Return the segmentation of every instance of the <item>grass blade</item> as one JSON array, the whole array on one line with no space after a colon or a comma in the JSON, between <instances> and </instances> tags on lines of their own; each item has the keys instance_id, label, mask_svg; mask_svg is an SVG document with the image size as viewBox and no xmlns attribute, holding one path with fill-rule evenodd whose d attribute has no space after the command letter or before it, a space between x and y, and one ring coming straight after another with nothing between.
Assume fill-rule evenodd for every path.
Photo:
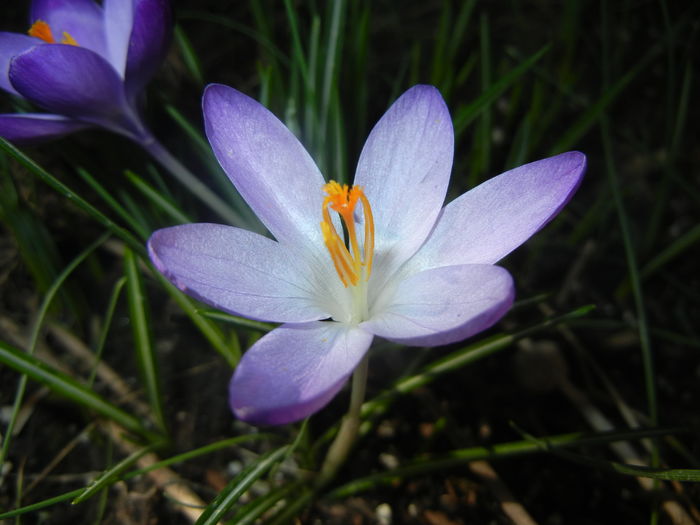
<instances>
[{"instance_id":1,"label":"grass blade","mask_svg":"<svg viewBox=\"0 0 700 525\"><path fill-rule=\"evenodd\" d=\"M109 191L96 179L86 170L79 167L77 172L90 186L129 227L142 239L146 239L149 234L146 228L129 213L113 196L113 191Z\"/></svg>"},{"instance_id":2,"label":"grass blade","mask_svg":"<svg viewBox=\"0 0 700 525\"><path fill-rule=\"evenodd\" d=\"M225 342L224 336L219 328L200 312L191 299L173 285L159 272L151 266L153 274L160 283L205 337L217 352L221 354L233 369L240 359L241 355L237 350ZM217 318L215 315L210 318Z\"/></svg>"},{"instance_id":3,"label":"grass blade","mask_svg":"<svg viewBox=\"0 0 700 525\"><path fill-rule=\"evenodd\" d=\"M348 497L374 488L378 485L388 484L396 480L462 466L467 463L478 460L491 460L499 458L544 452L555 452L559 454L566 448L609 443L660 436L683 432L683 429L659 429L605 432L595 434L581 433L573 433L551 436L544 438L531 438L518 441L454 450L442 456L417 459L395 469L370 475L354 480L331 491L326 497L334 499ZM687 469L679 469L669 475L696 477L698 471ZM635 471L636 476L641 475Z\"/></svg>"},{"instance_id":4,"label":"grass blade","mask_svg":"<svg viewBox=\"0 0 700 525\"><path fill-rule=\"evenodd\" d=\"M190 75L200 89L201 89L204 84L204 79L200 62L196 52L193 47L190 40L179 24L174 27L174 39L182 55L185 66Z\"/></svg>"},{"instance_id":5,"label":"grass blade","mask_svg":"<svg viewBox=\"0 0 700 525\"><path fill-rule=\"evenodd\" d=\"M0 362L8 366L34 380L43 384L56 393L76 403L118 423L127 429L151 440L155 439L156 435L146 429L140 420L107 401L69 376L47 365L39 359L11 346L7 343L0 341Z\"/></svg>"},{"instance_id":6,"label":"grass blade","mask_svg":"<svg viewBox=\"0 0 700 525\"><path fill-rule=\"evenodd\" d=\"M32 356L38 343L39 338L43 324L49 308L54 298L65 281L68 277L91 253L107 239L108 235L104 234L81 252L63 271L56 279L48 291L37 314L36 319L32 328L28 349L28 354ZM3 465L9 449L13 428L23 400L26 387L27 375L23 375L20 379L17 389L12 411L0 453L0 465Z\"/></svg>"},{"instance_id":7,"label":"grass blade","mask_svg":"<svg viewBox=\"0 0 700 525\"><path fill-rule=\"evenodd\" d=\"M138 362L143 377L144 385L155 420L161 431L165 431L166 425L162 405L162 400L159 381L157 362L153 346L146 300L142 284L141 275L137 265L137 259L131 250L127 248L124 255L125 274L127 279L127 293L131 323Z\"/></svg>"},{"instance_id":8,"label":"grass blade","mask_svg":"<svg viewBox=\"0 0 700 525\"><path fill-rule=\"evenodd\" d=\"M92 218L122 240L139 253L145 253L145 249L141 242L133 236L130 232L119 226L71 189L54 177L13 145L0 137L0 148L6 152L15 159L27 169L60 194L72 202L79 208L84 211Z\"/></svg>"},{"instance_id":9,"label":"grass blade","mask_svg":"<svg viewBox=\"0 0 700 525\"><path fill-rule=\"evenodd\" d=\"M275 328L274 324L249 319L229 314L216 310L198 310L198 312L205 317L222 321L239 326L264 332L268 332Z\"/></svg>"},{"instance_id":10,"label":"grass blade","mask_svg":"<svg viewBox=\"0 0 700 525\"><path fill-rule=\"evenodd\" d=\"M135 187L138 190L160 210L176 223L189 223L193 221L190 218L161 193L148 184L141 178L137 175L129 170L125 172L127 178ZM148 237L147 233L144 238Z\"/></svg>"},{"instance_id":11,"label":"grass blade","mask_svg":"<svg viewBox=\"0 0 700 525\"><path fill-rule=\"evenodd\" d=\"M511 86L541 58L548 50L550 46L545 46L508 73L495 82L475 100L470 104L458 110L455 115L453 120L456 137L460 134L507 89Z\"/></svg>"},{"instance_id":12,"label":"grass blade","mask_svg":"<svg viewBox=\"0 0 700 525\"><path fill-rule=\"evenodd\" d=\"M255 462L246 468L230 482L207 508L195 525L216 525L245 492L277 462L287 453L288 446L284 446L261 457Z\"/></svg>"},{"instance_id":13,"label":"grass blade","mask_svg":"<svg viewBox=\"0 0 700 525\"><path fill-rule=\"evenodd\" d=\"M120 478L121 474L145 455L151 452L158 447L161 443L155 443L136 451L110 468L106 470L96 479L89 484L80 495L73 499L72 504L78 504L82 502L108 487Z\"/></svg>"}]
</instances>

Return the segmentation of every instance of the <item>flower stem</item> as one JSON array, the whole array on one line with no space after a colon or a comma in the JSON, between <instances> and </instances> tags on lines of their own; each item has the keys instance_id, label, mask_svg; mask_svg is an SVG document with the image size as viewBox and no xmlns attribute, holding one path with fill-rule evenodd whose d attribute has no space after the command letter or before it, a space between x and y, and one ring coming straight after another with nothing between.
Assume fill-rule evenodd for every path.
<instances>
[{"instance_id":1,"label":"flower stem","mask_svg":"<svg viewBox=\"0 0 700 525\"><path fill-rule=\"evenodd\" d=\"M361 421L360 417L362 405L364 401L366 388L368 369L368 352L353 373L350 407L342 422L339 430L333 442L330 446L316 482L316 487L321 488L331 481L346 459L357 437Z\"/></svg>"},{"instance_id":2,"label":"flower stem","mask_svg":"<svg viewBox=\"0 0 700 525\"><path fill-rule=\"evenodd\" d=\"M222 218L232 225L245 225L245 221L241 215L235 211L232 205L227 203L193 174L182 164L152 135L149 133L135 141L179 181L185 186L198 198Z\"/></svg>"}]
</instances>

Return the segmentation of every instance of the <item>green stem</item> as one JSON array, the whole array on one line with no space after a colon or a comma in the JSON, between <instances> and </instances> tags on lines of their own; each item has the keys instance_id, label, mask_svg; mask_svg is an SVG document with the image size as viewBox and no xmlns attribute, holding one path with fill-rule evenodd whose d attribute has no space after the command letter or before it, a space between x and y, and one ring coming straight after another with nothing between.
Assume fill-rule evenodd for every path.
<instances>
[{"instance_id":1,"label":"green stem","mask_svg":"<svg viewBox=\"0 0 700 525\"><path fill-rule=\"evenodd\" d=\"M330 482L345 461L357 437L361 421L360 415L365 396L368 370L368 354L366 354L354 372L352 382L352 388L350 406L348 412L343 419L341 426L334 440L329 449L316 482L317 488L321 488Z\"/></svg>"},{"instance_id":2,"label":"green stem","mask_svg":"<svg viewBox=\"0 0 700 525\"><path fill-rule=\"evenodd\" d=\"M198 198L221 217L230 224L242 226L246 224L245 220L234 210L232 205L226 202L194 175L182 164L149 132L142 137L135 141L181 183L185 186Z\"/></svg>"}]
</instances>

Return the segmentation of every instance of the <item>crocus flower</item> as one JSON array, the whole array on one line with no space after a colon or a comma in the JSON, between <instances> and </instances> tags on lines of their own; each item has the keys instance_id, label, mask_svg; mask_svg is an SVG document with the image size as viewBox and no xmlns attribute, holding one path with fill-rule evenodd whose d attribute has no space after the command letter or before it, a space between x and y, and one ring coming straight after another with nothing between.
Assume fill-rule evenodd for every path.
<instances>
[{"instance_id":1,"label":"crocus flower","mask_svg":"<svg viewBox=\"0 0 700 525\"><path fill-rule=\"evenodd\" d=\"M411 88L394 103L372 130L361 154L352 187L325 181L312 159L292 133L261 104L235 90L221 85L210 85L205 92L203 103L206 133L219 162L246 201L273 235L275 240L241 229L213 224L186 224L156 231L149 240L149 253L156 267L183 291L227 313L282 324L256 342L244 355L230 382L230 407L239 418L257 424L283 424L303 418L323 407L342 387L377 336L406 345L435 346L459 341L493 325L511 306L515 291L510 273L494 264L545 225L566 204L578 185L585 168L585 155L572 151L513 169L484 183L443 206L452 166L453 129L447 107L435 87L421 85Z\"/></svg>"},{"instance_id":2,"label":"crocus flower","mask_svg":"<svg viewBox=\"0 0 700 525\"><path fill-rule=\"evenodd\" d=\"M0 88L12 94L22 97L49 113L0 114L0 136L15 142L31 142L55 137L95 125L114 131L138 141L144 140L147 135L139 116L137 101L139 94L164 58L171 36L171 15L168 0L104 0L101 6L92 0L32 0L28 34L0 32Z\"/></svg>"}]
</instances>

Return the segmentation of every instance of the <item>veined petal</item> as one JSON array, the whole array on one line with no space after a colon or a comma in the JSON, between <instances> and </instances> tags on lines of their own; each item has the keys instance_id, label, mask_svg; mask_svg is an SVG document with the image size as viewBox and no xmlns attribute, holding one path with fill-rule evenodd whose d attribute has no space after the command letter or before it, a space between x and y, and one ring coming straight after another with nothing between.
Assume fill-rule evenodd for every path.
<instances>
[{"instance_id":1,"label":"veined petal","mask_svg":"<svg viewBox=\"0 0 700 525\"><path fill-rule=\"evenodd\" d=\"M124 78L125 74L127 55L129 49L129 40L132 30L134 18L134 0L105 0L103 4L103 24L107 53L106 57L119 74Z\"/></svg>"},{"instance_id":2,"label":"veined petal","mask_svg":"<svg viewBox=\"0 0 700 525\"><path fill-rule=\"evenodd\" d=\"M362 186L372 207L375 225L375 259L377 266L387 264L394 268L402 263L415 252L428 235L441 209L448 186L453 157L453 129L449 112L438 90L432 86L418 85L405 92L389 109L375 126L367 139L359 160L354 184Z\"/></svg>"},{"instance_id":3,"label":"veined petal","mask_svg":"<svg viewBox=\"0 0 700 525\"><path fill-rule=\"evenodd\" d=\"M17 91L28 100L52 113L60 114L100 125L115 130L133 130L137 125L138 119L126 101L121 78L110 64L97 54L85 48L68 45L55 44L37 46L14 58L10 66L10 80Z\"/></svg>"},{"instance_id":4,"label":"veined petal","mask_svg":"<svg viewBox=\"0 0 700 525\"><path fill-rule=\"evenodd\" d=\"M125 77L127 96L133 97L142 89L155 73L165 58L171 42L172 32L172 15L169 0L133 0L133 24L127 44L128 48ZM110 0L110 3L119 2L121 0Z\"/></svg>"},{"instance_id":5,"label":"veined petal","mask_svg":"<svg viewBox=\"0 0 700 525\"><path fill-rule=\"evenodd\" d=\"M213 84L206 88L203 99L204 120L207 137L220 164L240 193L263 223L279 242L298 244L324 249L320 225L323 196L322 187L324 180L314 162L296 137L268 110L256 101L232 88L222 85Z\"/></svg>"},{"instance_id":6,"label":"veined petal","mask_svg":"<svg viewBox=\"0 0 700 525\"><path fill-rule=\"evenodd\" d=\"M414 269L423 269L446 265L494 263L504 257L544 226L558 213L569 200L579 185L586 167L586 158L584 154L573 151L517 167L485 182L456 199L445 207L426 243L408 264Z\"/></svg>"},{"instance_id":7,"label":"veined petal","mask_svg":"<svg viewBox=\"0 0 700 525\"><path fill-rule=\"evenodd\" d=\"M80 46L91 50L105 58L108 57L103 27L102 8L92 0L33 0L30 15L30 25L39 20L48 23L57 42L61 42L64 32L68 33Z\"/></svg>"},{"instance_id":8,"label":"veined petal","mask_svg":"<svg viewBox=\"0 0 700 525\"><path fill-rule=\"evenodd\" d=\"M0 119L0 137L12 142L22 144L34 143L49 139L56 138L89 127L89 125L60 115L44 114L1 114Z\"/></svg>"},{"instance_id":9,"label":"veined petal","mask_svg":"<svg viewBox=\"0 0 700 525\"><path fill-rule=\"evenodd\" d=\"M269 333L253 345L244 355L237 367L230 384L229 397L231 408L237 417L254 424L285 424L302 419L322 408L337 394L369 348L373 338L371 334L359 328L335 322L316 322L312 323L284 325Z\"/></svg>"},{"instance_id":10,"label":"veined petal","mask_svg":"<svg viewBox=\"0 0 700 525\"><path fill-rule=\"evenodd\" d=\"M10 61L16 56L33 47L42 43L40 40L23 34L7 32L0 32L0 88L1 88L13 94L18 94L14 87L10 84L9 75Z\"/></svg>"},{"instance_id":11,"label":"veined petal","mask_svg":"<svg viewBox=\"0 0 700 525\"><path fill-rule=\"evenodd\" d=\"M187 294L225 311L250 318L274 322L302 322L326 318L330 315L315 301L317 281L305 262L284 246L277 242L252 232L228 226L211 224L186 224L156 231L148 241L148 248L151 259L160 272Z\"/></svg>"},{"instance_id":12,"label":"veined petal","mask_svg":"<svg viewBox=\"0 0 700 525\"><path fill-rule=\"evenodd\" d=\"M436 268L417 273L389 285L376 300L369 320L358 325L363 329L390 340L413 346L435 346L459 341L490 327L507 312L513 302L514 290L512 278L504 268L491 265L462 265Z\"/></svg>"}]
</instances>

